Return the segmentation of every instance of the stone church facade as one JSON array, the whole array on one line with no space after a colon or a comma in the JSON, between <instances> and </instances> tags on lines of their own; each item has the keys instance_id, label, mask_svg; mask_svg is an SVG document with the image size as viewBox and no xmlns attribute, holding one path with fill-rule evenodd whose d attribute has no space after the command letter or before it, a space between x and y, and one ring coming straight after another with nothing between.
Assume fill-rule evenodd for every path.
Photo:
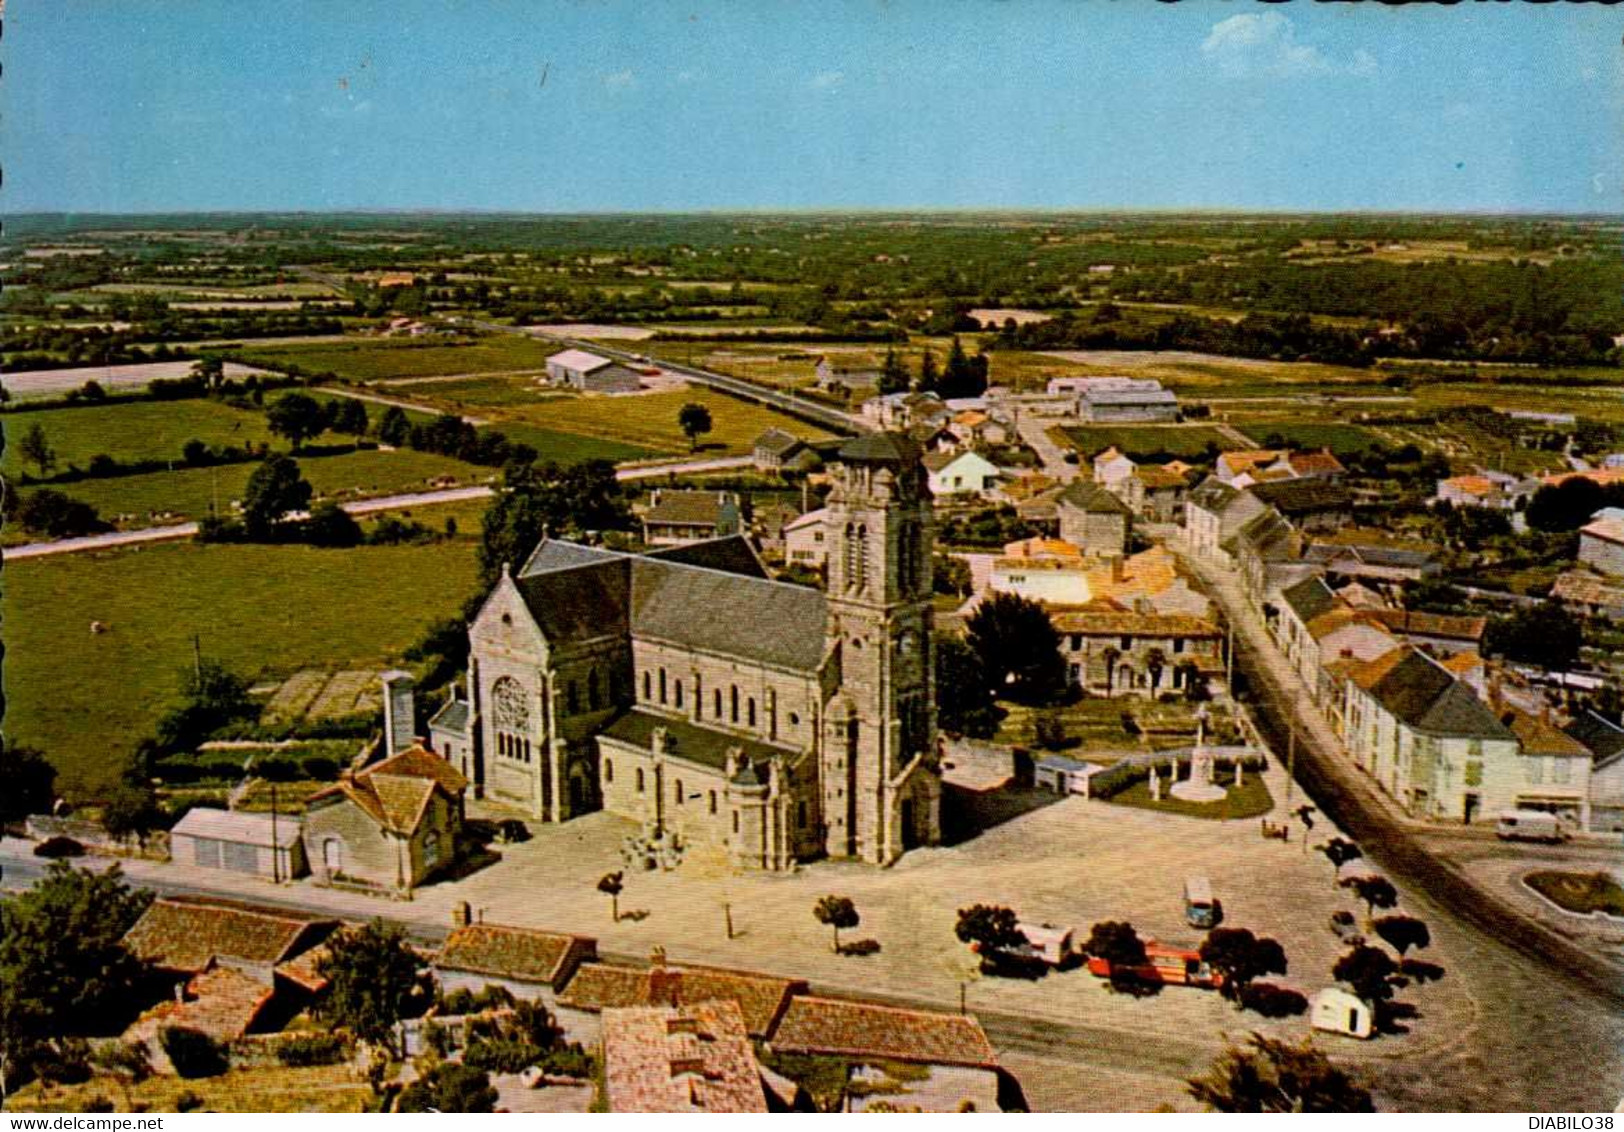
<instances>
[{"instance_id":1,"label":"stone church facade","mask_svg":"<svg viewBox=\"0 0 1624 1132\"><path fill-rule=\"evenodd\" d=\"M475 790L548 821L563 821L600 808L723 850L736 866L776 870L818 855L890 864L909 848L939 840L940 781L937 763L931 632L932 507L917 449L900 435L877 434L848 441L830 469L828 592L769 580L745 540L733 537L635 556L546 539L516 573L505 571L470 627L467 729Z\"/></svg>"}]
</instances>

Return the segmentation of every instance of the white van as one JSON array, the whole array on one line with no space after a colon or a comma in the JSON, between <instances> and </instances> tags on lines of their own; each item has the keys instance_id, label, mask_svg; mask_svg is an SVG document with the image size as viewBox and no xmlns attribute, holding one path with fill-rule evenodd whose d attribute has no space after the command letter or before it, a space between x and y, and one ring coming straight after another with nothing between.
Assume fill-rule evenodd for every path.
<instances>
[{"instance_id":1,"label":"white van","mask_svg":"<svg viewBox=\"0 0 1624 1132\"><path fill-rule=\"evenodd\" d=\"M1496 826L1497 837L1506 840L1518 840L1556 843L1567 839L1567 835L1556 815L1541 811L1516 810L1503 812L1499 815Z\"/></svg>"},{"instance_id":2,"label":"white van","mask_svg":"<svg viewBox=\"0 0 1624 1132\"><path fill-rule=\"evenodd\" d=\"M1216 926L1219 918L1219 906L1212 894L1210 883L1205 876L1193 875L1187 877L1184 884L1184 900L1186 921L1193 928L1207 929Z\"/></svg>"}]
</instances>

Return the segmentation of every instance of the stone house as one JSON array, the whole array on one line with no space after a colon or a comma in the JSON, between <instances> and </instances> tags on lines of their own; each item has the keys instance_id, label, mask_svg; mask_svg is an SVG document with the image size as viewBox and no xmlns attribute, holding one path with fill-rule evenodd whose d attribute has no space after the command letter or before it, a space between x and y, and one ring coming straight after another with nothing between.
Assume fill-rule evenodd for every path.
<instances>
[{"instance_id":1,"label":"stone house","mask_svg":"<svg viewBox=\"0 0 1624 1132\"><path fill-rule=\"evenodd\" d=\"M652 492L649 506L641 517L644 543L655 546L672 546L738 534L741 529L741 505L737 493L726 491L659 489Z\"/></svg>"},{"instance_id":2,"label":"stone house","mask_svg":"<svg viewBox=\"0 0 1624 1132\"><path fill-rule=\"evenodd\" d=\"M1592 711L1579 712L1564 730L1571 737L1582 743L1591 752L1592 762L1589 776L1590 806L1590 828L1597 831L1624 832L1624 728Z\"/></svg>"},{"instance_id":3,"label":"stone house","mask_svg":"<svg viewBox=\"0 0 1624 1132\"><path fill-rule=\"evenodd\" d=\"M1247 490L1266 505L1274 508L1304 534L1333 533L1352 524L1352 498L1347 489L1335 480L1318 478L1280 480L1256 484Z\"/></svg>"},{"instance_id":4,"label":"stone house","mask_svg":"<svg viewBox=\"0 0 1624 1132\"><path fill-rule=\"evenodd\" d=\"M1097 484L1082 480L1075 480L1060 493L1055 503L1061 539L1079 547L1086 556L1119 557L1126 553L1129 543L1132 519L1129 507L1109 491Z\"/></svg>"},{"instance_id":5,"label":"stone house","mask_svg":"<svg viewBox=\"0 0 1624 1132\"><path fill-rule=\"evenodd\" d=\"M821 462L819 455L806 441L782 429L770 428L757 438L752 447L752 461L758 470L776 472L803 472L816 468Z\"/></svg>"},{"instance_id":6,"label":"stone house","mask_svg":"<svg viewBox=\"0 0 1624 1132\"><path fill-rule=\"evenodd\" d=\"M1141 465L1121 484L1122 496L1135 515L1149 522L1160 523L1174 523L1182 518L1189 489L1184 475L1160 465Z\"/></svg>"},{"instance_id":7,"label":"stone house","mask_svg":"<svg viewBox=\"0 0 1624 1132\"><path fill-rule=\"evenodd\" d=\"M597 960L595 939L502 925L480 923L460 925L451 932L432 962L437 980L445 993L463 989L477 993L491 986L500 986L519 998L541 1002L554 1011L558 996L582 964Z\"/></svg>"},{"instance_id":8,"label":"stone house","mask_svg":"<svg viewBox=\"0 0 1624 1132\"><path fill-rule=\"evenodd\" d=\"M1163 614L1126 610L1101 602L1097 607L1053 611L1051 618L1059 637L1070 683L1090 694L1105 696L1136 695L1154 697L1170 691L1184 691L1189 664L1193 663L1204 681L1223 673L1222 633L1211 620L1186 614Z\"/></svg>"},{"instance_id":9,"label":"stone house","mask_svg":"<svg viewBox=\"0 0 1624 1132\"><path fill-rule=\"evenodd\" d=\"M829 515L827 508L819 508L801 515L784 526L785 561L790 564L820 570L826 568L828 559L827 530Z\"/></svg>"},{"instance_id":10,"label":"stone house","mask_svg":"<svg viewBox=\"0 0 1624 1132\"><path fill-rule=\"evenodd\" d=\"M354 772L346 772L339 782L314 793L307 802L304 830L305 851L317 884L351 884L405 894L455 863L464 814L463 803L468 780L446 760L418 746Z\"/></svg>"},{"instance_id":11,"label":"stone house","mask_svg":"<svg viewBox=\"0 0 1624 1132\"><path fill-rule=\"evenodd\" d=\"M1192 552L1203 557L1226 560L1227 555L1222 546L1232 539L1244 524L1266 509L1265 505L1253 495L1233 487L1216 477L1209 477L1187 494L1184 511L1185 540Z\"/></svg>"},{"instance_id":12,"label":"stone house","mask_svg":"<svg viewBox=\"0 0 1624 1132\"><path fill-rule=\"evenodd\" d=\"M1577 829L1589 829L1592 821L1591 794L1592 753L1584 744L1559 728L1550 720L1548 711L1537 715L1507 702L1496 705L1502 719L1517 738L1520 745L1522 780L1515 795L1513 809L1536 810L1556 814Z\"/></svg>"},{"instance_id":13,"label":"stone house","mask_svg":"<svg viewBox=\"0 0 1624 1132\"><path fill-rule=\"evenodd\" d=\"M1138 466L1133 460L1113 446L1096 455L1092 461L1092 478L1094 482L1116 494L1121 494L1128 479Z\"/></svg>"},{"instance_id":14,"label":"stone house","mask_svg":"<svg viewBox=\"0 0 1624 1132\"><path fill-rule=\"evenodd\" d=\"M648 968L592 962L582 964L564 987L558 1001L557 1017L572 1039L587 1042L598 1039L603 1011L614 1008L641 1006L679 1006L708 1001L726 1001L738 1004L747 1035L762 1040L774 1032L795 997L808 991L805 981L754 972L697 966L669 965L658 948Z\"/></svg>"},{"instance_id":15,"label":"stone house","mask_svg":"<svg viewBox=\"0 0 1624 1132\"><path fill-rule=\"evenodd\" d=\"M1600 573L1615 578L1624 577L1624 510L1609 508L1600 513L1579 531L1580 538L1578 560Z\"/></svg>"}]
</instances>

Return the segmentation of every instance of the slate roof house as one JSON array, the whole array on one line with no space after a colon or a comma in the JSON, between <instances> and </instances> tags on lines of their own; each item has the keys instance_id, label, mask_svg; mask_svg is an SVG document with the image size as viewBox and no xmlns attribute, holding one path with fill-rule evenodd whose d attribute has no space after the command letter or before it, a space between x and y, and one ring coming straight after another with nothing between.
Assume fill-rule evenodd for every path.
<instances>
[{"instance_id":1,"label":"slate roof house","mask_svg":"<svg viewBox=\"0 0 1624 1132\"><path fill-rule=\"evenodd\" d=\"M1514 805L1523 781L1518 739L1511 729L1466 685L1436 661L1407 644L1353 669L1346 684L1344 740L1355 762L1414 817L1466 822L1489 820Z\"/></svg>"},{"instance_id":2,"label":"slate roof house","mask_svg":"<svg viewBox=\"0 0 1624 1132\"><path fill-rule=\"evenodd\" d=\"M354 885L405 894L454 862L463 820L463 796L468 782L455 765L417 746L354 772L346 772L340 781L311 795L307 803L304 828L305 850L315 882L326 885Z\"/></svg>"},{"instance_id":3,"label":"slate roof house","mask_svg":"<svg viewBox=\"0 0 1624 1132\"><path fill-rule=\"evenodd\" d=\"M804 440L784 430L775 427L767 430L756 439L752 447L753 462L760 471L808 471L818 466L822 462L816 450Z\"/></svg>"},{"instance_id":4,"label":"slate roof house","mask_svg":"<svg viewBox=\"0 0 1624 1132\"><path fill-rule=\"evenodd\" d=\"M904 437L881 433L850 440L840 448L827 503L828 592L764 579L753 555L745 562L729 538L639 557L547 539L516 572L504 571L470 627L469 695L476 789L546 820L559 821L600 808L642 821L648 833L717 846L739 867L778 869L818 854L889 864L908 848L938 840L940 781L935 758L931 562L934 516L918 452Z\"/></svg>"},{"instance_id":5,"label":"slate roof house","mask_svg":"<svg viewBox=\"0 0 1624 1132\"><path fill-rule=\"evenodd\" d=\"M741 529L740 501L736 493L723 491L683 490L662 489L652 492L649 509L642 515L643 542L657 546L670 546L738 534Z\"/></svg>"},{"instance_id":6,"label":"slate roof house","mask_svg":"<svg viewBox=\"0 0 1624 1132\"><path fill-rule=\"evenodd\" d=\"M1118 558L1127 552L1132 523L1130 508L1109 490L1093 482L1079 479L1069 484L1055 500L1060 538L1079 547L1085 554Z\"/></svg>"}]
</instances>

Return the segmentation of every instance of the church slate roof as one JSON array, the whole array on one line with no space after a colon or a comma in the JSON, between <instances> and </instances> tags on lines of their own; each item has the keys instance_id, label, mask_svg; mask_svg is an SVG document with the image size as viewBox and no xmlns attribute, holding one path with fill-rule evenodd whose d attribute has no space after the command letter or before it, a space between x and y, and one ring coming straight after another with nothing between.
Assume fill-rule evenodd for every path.
<instances>
[{"instance_id":1,"label":"church slate roof","mask_svg":"<svg viewBox=\"0 0 1624 1132\"><path fill-rule=\"evenodd\" d=\"M470 715L467 701L452 698L429 721L430 730L440 730L461 736L467 736Z\"/></svg>"},{"instance_id":2,"label":"church slate roof","mask_svg":"<svg viewBox=\"0 0 1624 1132\"><path fill-rule=\"evenodd\" d=\"M766 579L768 575L748 538L743 535L730 535L718 538L651 550L643 557L720 571L738 576Z\"/></svg>"},{"instance_id":3,"label":"church slate roof","mask_svg":"<svg viewBox=\"0 0 1624 1132\"><path fill-rule=\"evenodd\" d=\"M598 733L635 748L649 750L654 730L664 728L667 735L667 753L672 757L719 770L726 766L727 751L739 747L752 765L777 755L792 759L799 754L794 748L766 743L756 739L698 725L685 720L634 708L624 711Z\"/></svg>"},{"instance_id":4,"label":"church slate roof","mask_svg":"<svg viewBox=\"0 0 1624 1132\"><path fill-rule=\"evenodd\" d=\"M769 580L760 575L761 565L742 537L728 537L641 556L594 549L558 540L544 540L515 580L523 600L544 636L553 644L568 644L614 635L643 636L803 673L815 672L823 658L826 623L825 596L817 589Z\"/></svg>"},{"instance_id":5,"label":"church slate roof","mask_svg":"<svg viewBox=\"0 0 1624 1132\"><path fill-rule=\"evenodd\" d=\"M838 460L848 463L873 463L906 465L918 462L920 455L917 446L906 438L895 432L878 432L856 437L843 443L838 452Z\"/></svg>"},{"instance_id":6,"label":"church slate roof","mask_svg":"<svg viewBox=\"0 0 1624 1132\"><path fill-rule=\"evenodd\" d=\"M813 672L819 667L825 646L826 611L824 594L816 589L646 559L631 560L631 635L648 637L800 672Z\"/></svg>"}]
</instances>

